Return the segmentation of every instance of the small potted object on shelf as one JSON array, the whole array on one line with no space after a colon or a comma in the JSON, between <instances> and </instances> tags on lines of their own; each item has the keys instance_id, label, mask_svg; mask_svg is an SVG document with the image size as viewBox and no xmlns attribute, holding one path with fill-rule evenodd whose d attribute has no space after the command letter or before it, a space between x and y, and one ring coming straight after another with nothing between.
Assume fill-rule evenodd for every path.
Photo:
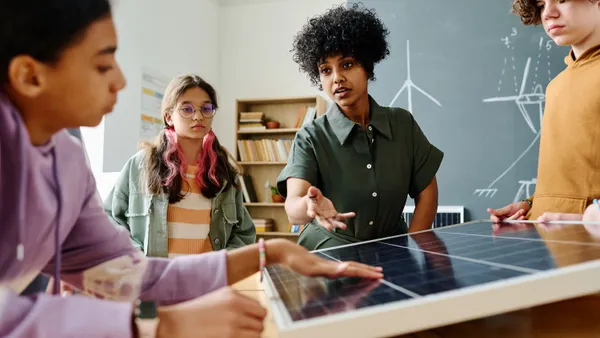
<instances>
[{"instance_id":1,"label":"small potted object on shelf","mask_svg":"<svg viewBox=\"0 0 600 338\"><path fill-rule=\"evenodd\" d=\"M283 203L285 202L285 198L281 195L279 193L276 187L272 186L271 189L272 199L273 203Z\"/></svg>"},{"instance_id":2,"label":"small potted object on shelf","mask_svg":"<svg viewBox=\"0 0 600 338\"><path fill-rule=\"evenodd\" d=\"M280 127L280 123L276 121L270 121L270 120L266 122L266 128L269 129L276 129Z\"/></svg>"}]
</instances>

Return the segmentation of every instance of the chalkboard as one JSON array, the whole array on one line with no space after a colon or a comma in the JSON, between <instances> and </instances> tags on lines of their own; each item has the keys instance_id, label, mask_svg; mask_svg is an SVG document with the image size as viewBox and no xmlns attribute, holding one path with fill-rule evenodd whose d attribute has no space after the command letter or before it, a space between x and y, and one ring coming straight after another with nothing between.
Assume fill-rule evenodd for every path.
<instances>
[{"instance_id":1,"label":"chalkboard","mask_svg":"<svg viewBox=\"0 0 600 338\"><path fill-rule=\"evenodd\" d=\"M512 0L428 0L362 0L362 4L376 12L389 29L390 55L375 68L376 80L369 85L369 92L380 105L402 107L410 110L430 141L446 154L438 175L439 205L460 205L466 208L466 219L488 218L487 207L499 207L532 194L535 190L541 118L543 111L546 85L565 67L564 58L570 49L557 46L545 33L542 27L525 27L518 17L510 12Z\"/></svg>"}]
</instances>

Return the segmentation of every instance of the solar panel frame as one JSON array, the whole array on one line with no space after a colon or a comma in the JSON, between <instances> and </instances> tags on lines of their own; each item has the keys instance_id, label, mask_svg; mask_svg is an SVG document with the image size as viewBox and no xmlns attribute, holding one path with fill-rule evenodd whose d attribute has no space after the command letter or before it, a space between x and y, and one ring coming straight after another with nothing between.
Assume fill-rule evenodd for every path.
<instances>
[{"instance_id":1,"label":"solar panel frame","mask_svg":"<svg viewBox=\"0 0 600 338\"><path fill-rule=\"evenodd\" d=\"M269 270L265 271L265 290L271 305L272 313L281 337L288 338L330 335L342 336L347 335L354 337L375 337L405 334L530 307L600 292L600 259L568 266L546 270L491 282L423 296L406 300L387 303L319 317L294 321L275 285ZM321 254L347 247L356 246L398 238L407 235L400 235L333 248L314 251ZM483 221L474 221L425 231L442 231L453 232L452 228L461 227ZM515 238L508 234L506 238L525 240L521 238ZM556 287L566 284L573 287Z\"/></svg>"}]
</instances>

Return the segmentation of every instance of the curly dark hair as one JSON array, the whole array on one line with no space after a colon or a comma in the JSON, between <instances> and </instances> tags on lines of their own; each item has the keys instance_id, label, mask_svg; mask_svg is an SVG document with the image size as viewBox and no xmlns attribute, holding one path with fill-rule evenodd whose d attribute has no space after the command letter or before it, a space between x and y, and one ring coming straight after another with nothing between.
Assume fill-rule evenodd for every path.
<instances>
[{"instance_id":1,"label":"curly dark hair","mask_svg":"<svg viewBox=\"0 0 600 338\"><path fill-rule=\"evenodd\" d=\"M538 25L542 23L541 14L541 8L537 4L539 0L513 0L512 8L512 12L520 16L522 22L526 25ZM599 0L588 0L593 3Z\"/></svg>"},{"instance_id":2,"label":"curly dark hair","mask_svg":"<svg viewBox=\"0 0 600 338\"><path fill-rule=\"evenodd\" d=\"M353 4L350 8L343 5L333 7L324 14L311 18L294 38L292 52L294 61L298 64L301 71L306 73L312 84L320 88L318 65L330 56L335 55L352 56L364 68L368 75L369 80L375 80L374 71L374 65L390 54L386 37L390 33L383 23L372 10L367 9L358 4Z\"/></svg>"}]
</instances>

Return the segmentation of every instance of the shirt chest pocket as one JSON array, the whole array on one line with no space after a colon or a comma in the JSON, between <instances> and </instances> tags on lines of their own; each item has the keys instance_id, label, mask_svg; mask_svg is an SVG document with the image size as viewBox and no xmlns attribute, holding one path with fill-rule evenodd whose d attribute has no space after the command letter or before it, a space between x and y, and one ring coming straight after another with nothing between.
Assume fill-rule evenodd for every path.
<instances>
[{"instance_id":1,"label":"shirt chest pocket","mask_svg":"<svg viewBox=\"0 0 600 338\"><path fill-rule=\"evenodd\" d=\"M224 203L221 208L222 210L222 223L225 224L234 225L238 225L239 221L237 217L237 208L235 203Z\"/></svg>"},{"instance_id":2,"label":"shirt chest pocket","mask_svg":"<svg viewBox=\"0 0 600 338\"><path fill-rule=\"evenodd\" d=\"M130 194L129 198L127 211L126 216L129 218L133 217L148 216L150 210L152 199L152 195L138 193L136 194Z\"/></svg>"},{"instance_id":3,"label":"shirt chest pocket","mask_svg":"<svg viewBox=\"0 0 600 338\"><path fill-rule=\"evenodd\" d=\"M144 194L130 194L126 216L130 231L132 237L136 239L141 243L145 243L146 236L150 223L150 212L152 201L152 195Z\"/></svg>"}]
</instances>

